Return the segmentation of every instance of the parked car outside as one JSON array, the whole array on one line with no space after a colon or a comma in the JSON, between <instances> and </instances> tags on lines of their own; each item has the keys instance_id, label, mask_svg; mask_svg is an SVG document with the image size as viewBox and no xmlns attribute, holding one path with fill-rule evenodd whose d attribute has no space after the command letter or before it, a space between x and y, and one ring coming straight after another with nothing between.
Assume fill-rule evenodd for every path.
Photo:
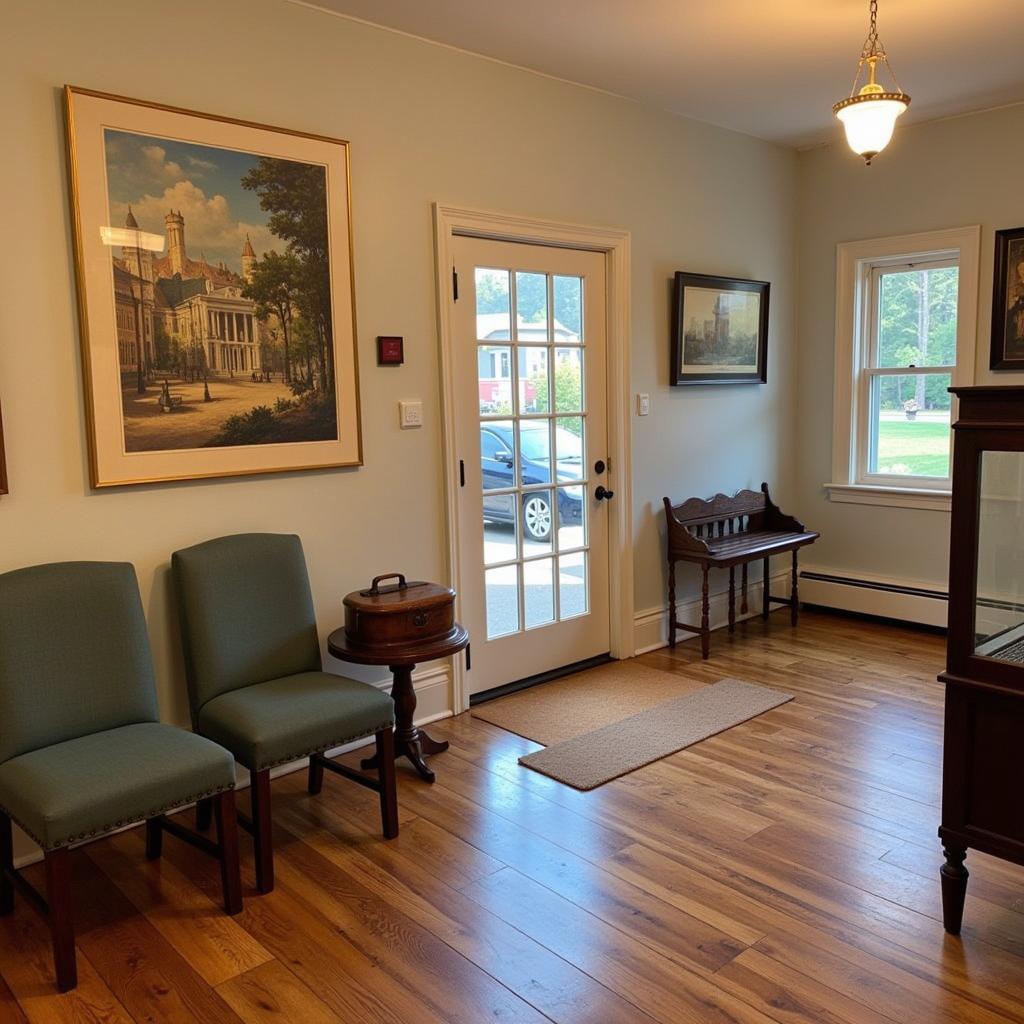
<instances>
[{"instance_id":1,"label":"parked car outside","mask_svg":"<svg viewBox=\"0 0 1024 1024\"><path fill-rule=\"evenodd\" d=\"M564 486L583 478L583 454L581 438L562 427L555 426L555 471L552 477L548 420L520 420L520 466L522 485L557 484L558 525L579 524L583 519L583 486ZM487 495L487 490L515 487L515 429L512 421L488 421L481 424L481 466L484 492L483 511L485 521L497 523L514 523L516 516L516 494ZM532 541L547 542L554 527L551 490L527 491L521 495L521 511L524 534Z\"/></svg>"}]
</instances>

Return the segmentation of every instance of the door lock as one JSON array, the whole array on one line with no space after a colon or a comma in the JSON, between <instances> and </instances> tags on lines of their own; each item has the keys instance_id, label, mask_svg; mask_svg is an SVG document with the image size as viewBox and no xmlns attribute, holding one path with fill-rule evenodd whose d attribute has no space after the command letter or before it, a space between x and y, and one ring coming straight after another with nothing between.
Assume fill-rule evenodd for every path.
<instances>
[{"instance_id":1,"label":"door lock","mask_svg":"<svg viewBox=\"0 0 1024 1024\"><path fill-rule=\"evenodd\" d=\"M594 495L597 500L611 500L614 496L614 492L605 488L603 485L598 485L595 490Z\"/></svg>"},{"instance_id":2,"label":"door lock","mask_svg":"<svg viewBox=\"0 0 1024 1024\"><path fill-rule=\"evenodd\" d=\"M604 473L606 468L605 462L599 459L595 462L594 469L595 474L599 475Z\"/></svg>"}]
</instances>

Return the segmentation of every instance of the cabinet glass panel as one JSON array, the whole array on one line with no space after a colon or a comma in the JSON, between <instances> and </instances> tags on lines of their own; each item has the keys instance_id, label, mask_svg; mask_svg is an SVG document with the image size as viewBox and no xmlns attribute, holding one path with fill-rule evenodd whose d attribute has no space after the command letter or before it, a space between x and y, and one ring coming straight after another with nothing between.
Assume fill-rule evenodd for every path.
<instances>
[{"instance_id":1,"label":"cabinet glass panel","mask_svg":"<svg viewBox=\"0 0 1024 1024\"><path fill-rule=\"evenodd\" d=\"M974 636L975 654L1007 662L1024 664L1024 452L987 451L982 453L978 533L978 557Z\"/></svg>"}]
</instances>

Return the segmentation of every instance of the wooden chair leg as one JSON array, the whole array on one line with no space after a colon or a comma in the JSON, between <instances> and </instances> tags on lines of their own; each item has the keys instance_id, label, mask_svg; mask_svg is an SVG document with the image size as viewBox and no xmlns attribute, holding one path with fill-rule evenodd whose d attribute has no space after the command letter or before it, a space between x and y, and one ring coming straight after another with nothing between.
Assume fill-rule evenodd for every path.
<instances>
[{"instance_id":1,"label":"wooden chair leg","mask_svg":"<svg viewBox=\"0 0 1024 1024\"><path fill-rule=\"evenodd\" d=\"M147 820L145 824L146 826L146 856L148 860L155 860L160 858L162 854L163 831L161 818L159 816Z\"/></svg>"},{"instance_id":2,"label":"wooden chair leg","mask_svg":"<svg viewBox=\"0 0 1024 1024\"><path fill-rule=\"evenodd\" d=\"M57 987L60 992L67 992L77 985L77 971L72 907L69 848L64 847L45 853L45 867L47 896Z\"/></svg>"},{"instance_id":3,"label":"wooden chair leg","mask_svg":"<svg viewBox=\"0 0 1024 1024\"><path fill-rule=\"evenodd\" d=\"M770 609L770 559L766 557L763 561L763 597L762 618L768 620Z\"/></svg>"},{"instance_id":4,"label":"wooden chair leg","mask_svg":"<svg viewBox=\"0 0 1024 1024\"><path fill-rule=\"evenodd\" d=\"M397 837L399 831L395 760L394 730L390 728L376 733L376 756L380 786L380 803L383 833L385 840Z\"/></svg>"},{"instance_id":5,"label":"wooden chair leg","mask_svg":"<svg viewBox=\"0 0 1024 1024\"><path fill-rule=\"evenodd\" d=\"M196 802L195 817L195 822L197 831L202 832L208 831L211 826L214 810L214 801L211 799L203 799Z\"/></svg>"},{"instance_id":6,"label":"wooden chair leg","mask_svg":"<svg viewBox=\"0 0 1024 1024\"><path fill-rule=\"evenodd\" d=\"M730 634L735 631L736 616L735 607L735 567L731 566L729 570L729 597L728 620L728 627Z\"/></svg>"},{"instance_id":7,"label":"wooden chair leg","mask_svg":"<svg viewBox=\"0 0 1024 1024\"><path fill-rule=\"evenodd\" d=\"M262 894L270 893L274 889L270 780L269 769L251 773L251 798L257 890Z\"/></svg>"},{"instance_id":8,"label":"wooden chair leg","mask_svg":"<svg viewBox=\"0 0 1024 1024\"><path fill-rule=\"evenodd\" d=\"M669 600L669 647L673 649L676 645L676 597L675 564L674 560L670 559L668 572Z\"/></svg>"},{"instance_id":9,"label":"wooden chair leg","mask_svg":"<svg viewBox=\"0 0 1024 1024\"><path fill-rule=\"evenodd\" d=\"M234 790L221 793L213 802L219 852L224 906L227 914L234 915L240 912L242 908L238 831Z\"/></svg>"},{"instance_id":10,"label":"wooden chair leg","mask_svg":"<svg viewBox=\"0 0 1024 1024\"><path fill-rule=\"evenodd\" d=\"M0 811L0 917L11 913L14 908L14 886L9 874L14 869L12 823L9 816Z\"/></svg>"},{"instance_id":11,"label":"wooden chair leg","mask_svg":"<svg viewBox=\"0 0 1024 1024\"><path fill-rule=\"evenodd\" d=\"M307 790L312 795L318 795L322 789L324 773L323 765L316 759L316 755L312 755L309 761Z\"/></svg>"},{"instance_id":12,"label":"wooden chair leg","mask_svg":"<svg viewBox=\"0 0 1024 1024\"><path fill-rule=\"evenodd\" d=\"M702 579L702 601L701 634L702 657L705 661L709 658L710 650L709 605L709 592L708 585L709 567L704 564Z\"/></svg>"},{"instance_id":13,"label":"wooden chair leg","mask_svg":"<svg viewBox=\"0 0 1024 1024\"><path fill-rule=\"evenodd\" d=\"M741 588L741 614L747 614L749 609L748 602L748 563L744 562L742 565Z\"/></svg>"},{"instance_id":14,"label":"wooden chair leg","mask_svg":"<svg viewBox=\"0 0 1024 1024\"><path fill-rule=\"evenodd\" d=\"M795 548L792 553L791 588L791 623L794 627L798 624L799 606L798 583L798 552Z\"/></svg>"}]
</instances>

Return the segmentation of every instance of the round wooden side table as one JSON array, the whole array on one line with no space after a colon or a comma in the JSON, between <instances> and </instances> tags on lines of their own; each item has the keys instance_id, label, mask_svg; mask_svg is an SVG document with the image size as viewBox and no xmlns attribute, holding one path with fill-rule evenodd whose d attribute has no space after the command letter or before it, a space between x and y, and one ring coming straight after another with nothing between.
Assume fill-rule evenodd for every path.
<instances>
[{"instance_id":1,"label":"round wooden side table","mask_svg":"<svg viewBox=\"0 0 1024 1024\"><path fill-rule=\"evenodd\" d=\"M452 655L464 649L469 643L469 632L457 623L446 636L423 642L415 642L399 646L375 647L353 644L342 627L334 631L328 637L328 651L334 658L352 663L370 665L387 665L393 676L392 696L395 706L395 757L406 756L420 776L430 783L435 782L435 775L425 761L425 756L443 752L449 748L449 741L436 741L415 726L413 721L417 700L412 681L412 673L416 664ZM375 756L362 760L363 770L378 767Z\"/></svg>"}]
</instances>

